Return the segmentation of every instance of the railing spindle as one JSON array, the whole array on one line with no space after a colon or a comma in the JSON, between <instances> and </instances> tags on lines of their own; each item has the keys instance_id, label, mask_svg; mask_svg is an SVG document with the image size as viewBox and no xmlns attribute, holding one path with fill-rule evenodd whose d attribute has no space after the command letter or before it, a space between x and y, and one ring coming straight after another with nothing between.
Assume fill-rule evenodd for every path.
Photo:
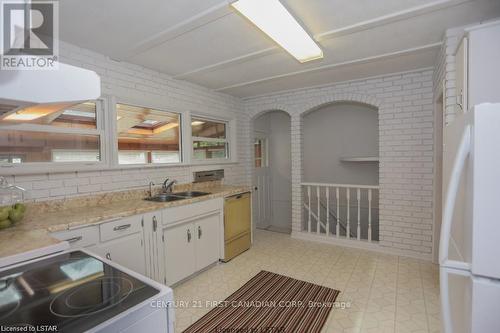
<instances>
[{"instance_id":1,"label":"railing spindle","mask_svg":"<svg viewBox=\"0 0 500 333\"><path fill-rule=\"evenodd\" d=\"M373 235L372 221L379 212L372 212L379 207L373 207L374 191L379 191L379 187L370 185L339 184L317 183L301 183L302 187L307 194L304 197L303 207L307 210L307 216L305 216L307 226L304 226L304 232L313 233L313 222L316 220L315 228L316 226L315 234L320 235L324 234L328 236L335 234L337 238L344 238L348 240L355 241L366 240L371 243L377 237ZM357 205L353 208L357 210L357 217L352 221L355 225L351 231L351 193ZM364 190L367 190L367 195L368 207L362 207L363 202ZM368 214L362 218L362 213L364 208L368 208ZM346 206L346 213L341 212L341 204ZM322 201L322 196L326 198L326 206ZM326 217L323 215L322 221L322 210L325 209ZM342 204L340 197L342 196L346 199ZM313 201L313 195L317 201L316 206ZM345 234L341 235L342 229L345 229ZM362 234L367 229L367 235ZM345 188L345 194L341 193ZM324 194L321 192L324 187ZM332 199L332 205L329 204ZM330 213L333 218L330 218Z\"/></svg>"},{"instance_id":2,"label":"railing spindle","mask_svg":"<svg viewBox=\"0 0 500 333\"><path fill-rule=\"evenodd\" d=\"M361 237L360 215L360 200L361 196L360 195L361 191L360 188L357 188L357 240L359 240L361 239L360 235Z\"/></svg>"},{"instance_id":3,"label":"railing spindle","mask_svg":"<svg viewBox=\"0 0 500 333\"><path fill-rule=\"evenodd\" d=\"M339 187L336 187L336 237L339 238L340 236L340 215L339 192Z\"/></svg>"},{"instance_id":4,"label":"railing spindle","mask_svg":"<svg viewBox=\"0 0 500 333\"><path fill-rule=\"evenodd\" d=\"M326 199L326 235L329 236L330 232L330 223L329 218L330 214L329 205L329 187L326 187L325 191Z\"/></svg>"},{"instance_id":5,"label":"railing spindle","mask_svg":"<svg viewBox=\"0 0 500 333\"><path fill-rule=\"evenodd\" d=\"M368 189L368 241L370 242L372 241L371 222L372 217L371 216L371 212L372 194L372 189Z\"/></svg>"},{"instance_id":6,"label":"railing spindle","mask_svg":"<svg viewBox=\"0 0 500 333\"><path fill-rule=\"evenodd\" d=\"M320 188L318 185L316 189L317 207L317 234L320 234L320 199Z\"/></svg>"},{"instance_id":7,"label":"railing spindle","mask_svg":"<svg viewBox=\"0 0 500 333\"><path fill-rule=\"evenodd\" d=\"M346 238L349 239L350 239L350 188L348 188L346 189L347 207L347 219L346 224L347 222L346 233Z\"/></svg>"},{"instance_id":8,"label":"railing spindle","mask_svg":"<svg viewBox=\"0 0 500 333\"><path fill-rule=\"evenodd\" d=\"M309 185L307 189L308 199L308 233L312 232L311 231L311 188Z\"/></svg>"}]
</instances>

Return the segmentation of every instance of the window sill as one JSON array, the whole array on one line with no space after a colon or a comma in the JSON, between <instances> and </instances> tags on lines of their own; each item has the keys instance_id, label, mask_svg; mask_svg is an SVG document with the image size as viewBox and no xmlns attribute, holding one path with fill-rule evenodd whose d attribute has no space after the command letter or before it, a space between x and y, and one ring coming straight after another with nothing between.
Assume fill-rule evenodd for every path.
<instances>
[{"instance_id":1,"label":"window sill","mask_svg":"<svg viewBox=\"0 0 500 333\"><path fill-rule=\"evenodd\" d=\"M196 166L227 165L234 165L239 163L238 161L228 160L216 160L212 161L197 161L189 163L159 164L146 164L124 165L114 165L110 166L103 164L87 164L81 163L58 165L51 164L49 165L0 165L0 175L6 176L34 174L51 174L73 172L100 171L125 170L144 169L174 168Z\"/></svg>"}]
</instances>

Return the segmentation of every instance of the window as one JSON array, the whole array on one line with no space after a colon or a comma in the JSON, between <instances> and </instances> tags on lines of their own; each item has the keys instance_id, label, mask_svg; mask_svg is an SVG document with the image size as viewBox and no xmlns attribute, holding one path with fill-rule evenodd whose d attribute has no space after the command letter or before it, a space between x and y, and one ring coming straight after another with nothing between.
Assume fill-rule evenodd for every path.
<instances>
[{"instance_id":1,"label":"window","mask_svg":"<svg viewBox=\"0 0 500 333\"><path fill-rule=\"evenodd\" d=\"M138 164L158 164L177 163L181 162L180 139L180 115L178 114L159 110L122 104L117 104L116 108L117 112L118 159L118 163L123 165Z\"/></svg>"},{"instance_id":2,"label":"window","mask_svg":"<svg viewBox=\"0 0 500 333\"><path fill-rule=\"evenodd\" d=\"M103 123L100 118L101 114L101 100L74 105L55 104L30 107L11 113L0 115L0 164L19 165L34 163L52 162L56 163L69 162L80 162L93 163L102 161L101 146L103 139Z\"/></svg>"},{"instance_id":3,"label":"window","mask_svg":"<svg viewBox=\"0 0 500 333\"><path fill-rule=\"evenodd\" d=\"M193 150L193 160L229 159L229 145L227 137L227 123L219 121L209 120L201 118L193 117L191 121Z\"/></svg>"},{"instance_id":4,"label":"window","mask_svg":"<svg viewBox=\"0 0 500 333\"><path fill-rule=\"evenodd\" d=\"M267 167L267 144L266 139L262 138L256 138L254 142L254 164L255 168Z\"/></svg>"}]
</instances>

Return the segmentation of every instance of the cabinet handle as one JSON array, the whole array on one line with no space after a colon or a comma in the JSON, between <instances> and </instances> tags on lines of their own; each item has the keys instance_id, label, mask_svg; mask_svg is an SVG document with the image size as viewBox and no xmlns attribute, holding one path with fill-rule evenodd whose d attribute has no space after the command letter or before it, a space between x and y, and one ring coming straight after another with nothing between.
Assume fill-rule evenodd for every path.
<instances>
[{"instance_id":1,"label":"cabinet handle","mask_svg":"<svg viewBox=\"0 0 500 333\"><path fill-rule=\"evenodd\" d=\"M156 216L153 216L153 231L155 232L157 229L157 221Z\"/></svg>"},{"instance_id":2,"label":"cabinet handle","mask_svg":"<svg viewBox=\"0 0 500 333\"><path fill-rule=\"evenodd\" d=\"M105 254L107 255L105 257L107 258L105 259L112 260L111 257L110 253L109 252Z\"/></svg>"},{"instance_id":3,"label":"cabinet handle","mask_svg":"<svg viewBox=\"0 0 500 333\"><path fill-rule=\"evenodd\" d=\"M202 231L201 226L198 226L198 239L200 239L202 235Z\"/></svg>"},{"instance_id":4,"label":"cabinet handle","mask_svg":"<svg viewBox=\"0 0 500 333\"><path fill-rule=\"evenodd\" d=\"M187 231L187 236L188 244L191 240L191 233L189 228Z\"/></svg>"},{"instance_id":5,"label":"cabinet handle","mask_svg":"<svg viewBox=\"0 0 500 333\"><path fill-rule=\"evenodd\" d=\"M71 243L72 243L82 240L83 236L75 236L77 237L73 237L65 240L66 242Z\"/></svg>"},{"instance_id":6,"label":"cabinet handle","mask_svg":"<svg viewBox=\"0 0 500 333\"><path fill-rule=\"evenodd\" d=\"M113 228L114 231L118 231L127 229L131 227L131 224L126 224L118 226L117 226Z\"/></svg>"}]
</instances>

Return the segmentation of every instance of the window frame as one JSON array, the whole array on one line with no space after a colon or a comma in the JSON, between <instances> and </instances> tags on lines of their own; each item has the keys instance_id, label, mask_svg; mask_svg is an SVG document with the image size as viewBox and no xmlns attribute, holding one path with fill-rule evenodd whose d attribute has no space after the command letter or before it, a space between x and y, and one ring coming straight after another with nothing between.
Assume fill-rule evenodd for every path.
<instances>
[{"instance_id":1,"label":"window frame","mask_svg":"<svg viewBox=\"0 0 500 333\"><path fill-rule=\"evenodd\" d=\"M214 117L200 114L196 113L190 115L188 125L189 129L190 145L189 153L190 151L190 157L191 164L196 165L225 164L230 163L234 163L237 161L235 159L236 153L234 149L233 138L235 134L233 131L235 128L235 120L221 117ZM204 120L214 122L224 123L226 127L226 139L199 137L192 137L192 126L193 118L195 118L198 120ZM196 159L194 156L194 141L219 142L224 142L228 145L226 158L202 159Z\"/></svg>"},{"instance_id":2,"label":"window frame","mask_svg":"<svg viewBox=\"0 0 500 333\"><path fill-rule=\"evenodd\" d=\"M178 166L186 165L184 156L185 144L183 138L183 123L185 117L183 111L173 110L164 106L153 103L145 103L128 98L112 97L110 100L110 124L111 122L110 130L111 134L110 143L112 155L111 157L110 164L111 169L123 169L148 168ZM175 163L148 163L126 164L120 164L119 160L118 137L117 128L117 104L122 104L142 108L148 108L164 112L173 113L179 115L179 162Z\"/></svg>"},{"instance_id":3,"label":"window frame","mask_svg":"<svg viewBox=\"0 0 500 333\"><path fill-rule=\"evenodd\" d=\"M255 141L259 140L265 144L261 145L261 149L264 149L264 153L263 155L261 150L261 156L260 158L261 164L260 168L255 165L258 158L255 157L255 150L254 150L253 159L253 167L254 169L263 168L268 168L269 166L269 154L268 143L268 139L264 132L257 132L255 133L260 135L255 135L254 140L254 149L255 149Z\"/></svg>"},{"instance_id":4,"label":"window frame","mask_svg":"<svg viewBox=\"0 0 500 333\"><path fill-rule=\"evenodd\" d=\"M77 135L94 135L99 137L99 145L100 161L94 162L34 162L14 164L10 163L0 163L0 174L8 174L10 175L55 172L61 172L95 170L101 170L107 167L109 160L109 151L107 142L109 142L109 136L106 130L106 126L108 122L107 113L108 105L106 97L101 97L92 101L96 103L96 129L90 129L66 127L61 127L39 124L16 124L0 125L0 131L5 130L21 131L25 132L30 131L46 133L74 134Z\"/></svg>"}]
</instances>

